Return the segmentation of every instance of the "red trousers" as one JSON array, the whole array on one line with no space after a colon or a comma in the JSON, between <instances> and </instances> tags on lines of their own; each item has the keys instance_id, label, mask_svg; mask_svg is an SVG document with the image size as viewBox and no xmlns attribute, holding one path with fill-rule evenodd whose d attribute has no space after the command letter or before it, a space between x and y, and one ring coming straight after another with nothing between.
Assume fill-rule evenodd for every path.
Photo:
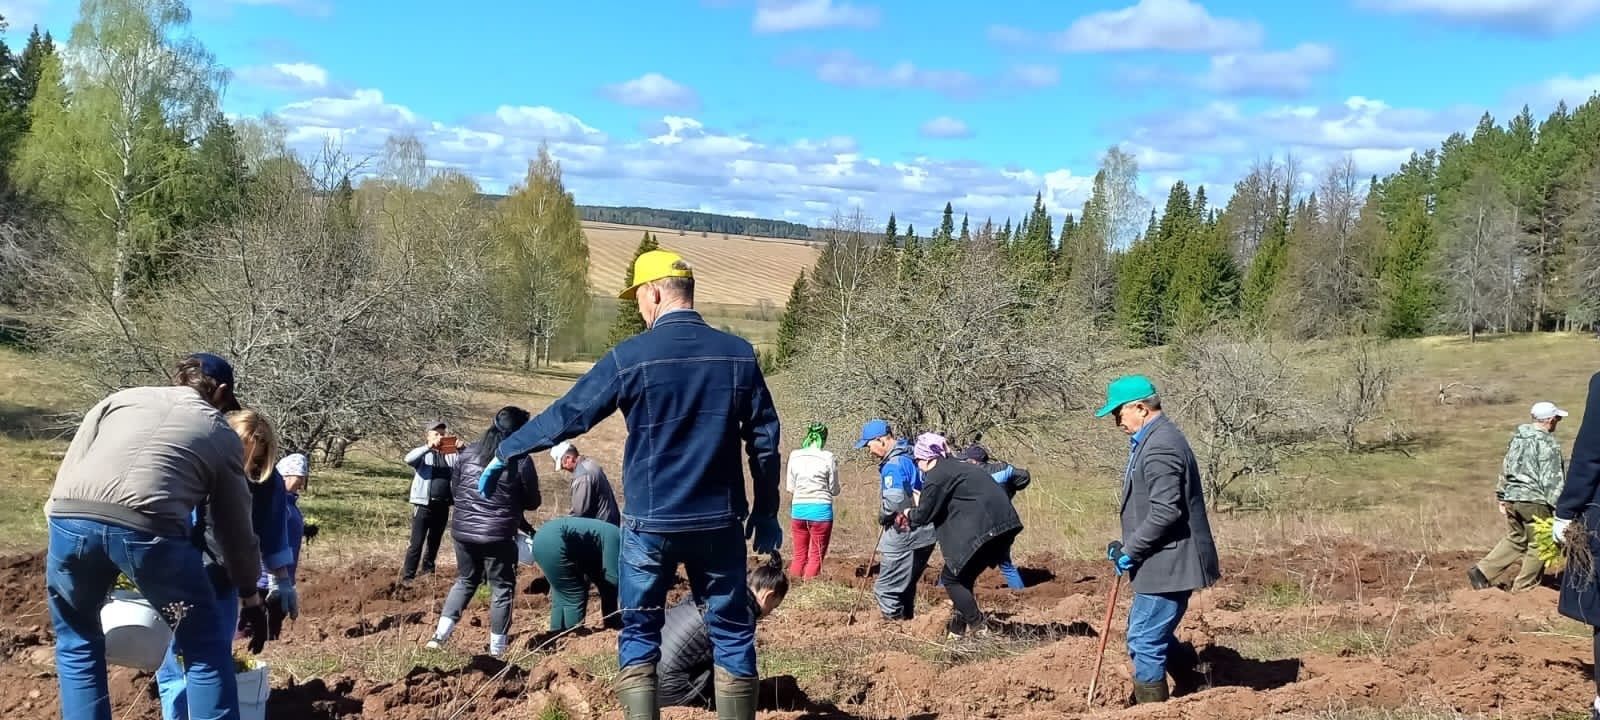
<instances>
[{"instance_id":1,"label":"red trousers","mask_svg":"<svg viewBox=\"0 0 1600 720\"><path fill-rule=\"evenodd\" d=\"M794 553L789 573L792 578L813 578L819 574L830 540L833 523L829 521L812 521L791 519L791 529L794 539Z\"/></svg>"}]
</instances>

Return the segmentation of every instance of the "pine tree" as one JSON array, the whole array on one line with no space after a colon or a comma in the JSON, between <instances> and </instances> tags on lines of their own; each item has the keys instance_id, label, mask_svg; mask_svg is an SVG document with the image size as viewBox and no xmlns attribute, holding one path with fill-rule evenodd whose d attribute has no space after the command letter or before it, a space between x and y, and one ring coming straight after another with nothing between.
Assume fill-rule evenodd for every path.
<instances>
[{"instance_id":1,"label":"pine tree","mask_svg":"<svg viewBox=\"0 0 1600 720\"><path fill-rule=\"evenodd\" d=\"M801 272L793 285L783 314L780 318L775 349L771 362L774 369L783 369L800 352L804 320L808 311L807 304L807 281L805 272Z\"/></svg>"},{"instance_id":2,"label":"pine tree","mask_svg":"<svg viewBox=\"0 0 1600 720\"><path fill-rule=\"evenodd\" d=\"M197 182L192 202L196 224L226 222L244 211L246 201L248 175L237 135L225 116L218 112L202 138L195 154L195 174Z\"/></svg>"},{"instance_id":3,"label":"pine tree","mask_svg":"<svg viewBox=\"0 0 1600 720\"><path fill-rule=\"evenodd\" d=\"M964 213L960 228L959 239L963 245L970 243L972 238L969 229L969 221L968 214Z\"/></svg>"},{"instance_id":4,"label":"pine tree","mask_svg":"<svg viewBox=\"0 0 1600 720\"><path fill-rule=\"evenodd\" d=\"M897 232L897 226L895 214L891 212L884 234L883 245L888 248L895 248L899 247L899 238Z\"/></svg>"},{"instance_id":5,"label":"pine tree","mask_svg":"<svg viewBox=\"0 0 1600 720\"><path fill-rule=\"evenodd\" d=\"M636 298L619 299L616 317L613 322L607 338L607 349L614 347L619 343L645 330L646 326L640 313ZM633 263L644 253L659 249L657 238L647 231L637 246L632 258L625 268L622 288L632 287L633 282L632 277Z\"/></svg>"},{"instance_id":6,"label":"pine tree","mask_svg":"<svg viewBox=\"0 0 1600 720\"><path fill-rule=\"evenodd\" d=\"M955 230L953 218L953 207L948 201L942 214L940 226L930 241L928 247L928 253L930 257L937 258L941 261L947 260L955 245Z\"/></svg>"},{"instance_id":7,"label":"pine tree","mask_svg":"<svg viewBox=\"0 0 1600 720\"><path fill-rule=\"evenodd\" d=\"M1266 324L1286 272L1289 256L1289 213L1286 196L1279 202L1281 208L1254 252L1245 280L1241 301L1243 314L1249 320L1258 324Z\"/></svg>"},{"instance_id":8,"label":"pine tree","mask_svg":"<svg viewBox=\"0 0 1600 720\"><path fill-rule=\"evenodd\" d=\"M1188 243L1180 257L1172 285L1175 310L1174 324L1176 329L1188 331L1198 330L1214 322L1231 318L1238 313L1241 292L1239 272L1228 245L1226 234L1217 224L1209 224Z\"/></svg>"},{"instance_id":9,"label":"pine tree","mask_svg":"<svg viewBox=\"0 0 1600 720\"><path fill-rule=\"evenodd\" d=\"M1414 198L1397 221L1383 269L1384 296L1383 331L1387 337L1415 337L1424 333L1436 312L1437 300L1437 284L1430 273L1435 247L1431 222L1422 198Z\"/></svg>"},{"instance_id":10,"label":"pine tree","mask_svg":"<svg viewBox=\"0 0 1600 720\"><path fill-rule=\"evenodd\" d=\"M897 275L901 281L908 281L915 277L917 268L922 261L923 249L915 233L914 224L908 224L897 271Z\"/></svg>"},{"instance_id":11,"label":"pine tree","mask_svg":"<svg viewBox=\"0 0 1600 720\"><path fill-rule=\"evenodd\" d=\"M1002 248L1006 248L1012 241L1012 225L1009 216L1003 226L999 231L996 237L997 244Z\"/></svg>"}]
</instances>

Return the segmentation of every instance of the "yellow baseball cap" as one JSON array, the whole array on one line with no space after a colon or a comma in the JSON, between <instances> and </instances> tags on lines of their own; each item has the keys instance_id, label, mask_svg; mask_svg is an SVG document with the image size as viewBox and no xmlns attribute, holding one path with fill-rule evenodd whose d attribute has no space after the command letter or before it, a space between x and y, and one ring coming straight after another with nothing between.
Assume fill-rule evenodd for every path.
<instances>
[{"instance_id":1,"label":"yellow baseball cap","mask_svg":"<svg viewBox=\"0 0 1600 720\"><path fill-rule=\"evenodd\" d=\"M641 254L634 262L632 278L632 285L619 294L619 299L634 299L639 287L647 283L667 278L693 278L693 273L687 262L679 254L664 250L653 250Z\"/></svg>"}]
</instances>

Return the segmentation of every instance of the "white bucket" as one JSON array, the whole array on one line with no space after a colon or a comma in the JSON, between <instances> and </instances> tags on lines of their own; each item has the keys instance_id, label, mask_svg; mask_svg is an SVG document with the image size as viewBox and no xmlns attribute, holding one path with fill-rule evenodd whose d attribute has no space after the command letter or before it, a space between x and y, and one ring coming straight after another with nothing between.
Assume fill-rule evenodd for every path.
<instances>
[{"instance_id":1,"label":"white bucket","mask_svg":"<svg viewBox=\"0 0 1600 720\"><path fill-rule=\"evenodd\" d=\"M267 701L270 694L270 681L267 664L258 661L254 669L236 673L241 720L265 720Z\"/></svg>"},{"instance_id":2,"label":"white bucket","mask_svg":"<svg viewBox=\"0 0 1600 720\"><path fill-rule=\"evenodd\" d=\"M519 531L515 537L518 555L518 560L522 565L532 566L536 565L533 553L532 546L533 536Z\"/></svg>"},{"instance_id":3,"label":"white bucket","mask_svg":"<svg viewBox=\"0 0 1600 720\"><path fill-rule=\"evenodd\" d=\"M134 593L118 592L103 606L100 614L105 641L107 663L152 672L159 668L166 654L172 639L172 632L165 621L146 599Z\"/></svg>"}]
</instances>

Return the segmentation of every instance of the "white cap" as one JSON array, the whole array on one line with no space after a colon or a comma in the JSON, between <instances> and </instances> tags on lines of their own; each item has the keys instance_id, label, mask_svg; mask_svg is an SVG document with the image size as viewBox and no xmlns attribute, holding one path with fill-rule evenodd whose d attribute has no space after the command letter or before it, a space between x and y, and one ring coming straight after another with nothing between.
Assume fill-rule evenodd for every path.
<instances>
[{"instance_id":1,"label":"white cap","mask_svg":"<svg viewBox=\"0 0 1600 720\"><path fill-rule=\"evenodd\" d=\"M564 441L549 449L549 455L558 466L565 455L574 450L572 443L568 441Z\"/></svg>"},{"instance_id":2,"label":"white cap","mask_svg":"<svg viewBox=\"0 0 1600 720\"><path fill-rule=\"evenodd\" d=\"M1531 414L1534 419L1542 421L1558 417L1564 418L1568 416L1568 412L1547 401L1542 401L1532 405Z\"/></svg>"},{"instance_id":3,"label":"white cap","mask_svg":"<svg viewBox=\"0 0 1600 720\"><path fill-rule=\"evenodd\" d=\"M309 462L306 454L296 453L284 457L277 464L276 468L279 474L286 477L293 476L308 477Z\"/></svg>"}]
</instances>

